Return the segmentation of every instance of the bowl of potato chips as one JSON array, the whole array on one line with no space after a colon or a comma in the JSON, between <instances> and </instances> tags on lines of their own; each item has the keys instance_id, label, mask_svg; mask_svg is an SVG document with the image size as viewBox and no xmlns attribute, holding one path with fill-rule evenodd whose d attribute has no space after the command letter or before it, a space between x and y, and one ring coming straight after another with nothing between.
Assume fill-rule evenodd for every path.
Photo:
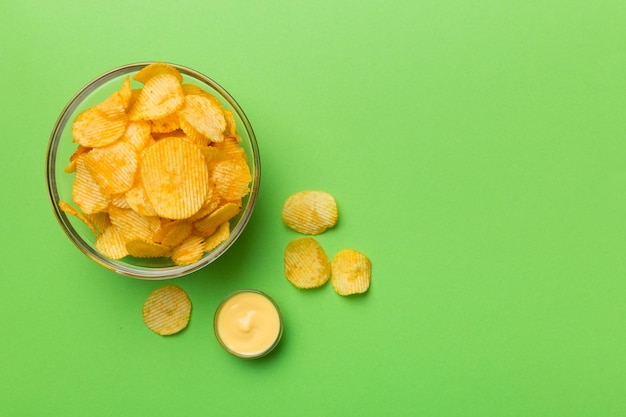
<instances>
[{"instance_id":1,"label":"bowl of potato chips","mask_svg":"<svg viewBox=\"0 0 626 417\"><path fill-rule=\"evenodd\" d=\"M233 245L248 223L254 208L260 185L260 162L258 145L249 120L232 96L212 79L192 69L180 65L160 62L144 62L118 67L99 76L79 90L62 111L53 128L47 152L47 186L54 213L66 235L86 256L105 268L130 277L149 279L173 278L193 272L215 261Z\"/></svg>"}]
</instances>

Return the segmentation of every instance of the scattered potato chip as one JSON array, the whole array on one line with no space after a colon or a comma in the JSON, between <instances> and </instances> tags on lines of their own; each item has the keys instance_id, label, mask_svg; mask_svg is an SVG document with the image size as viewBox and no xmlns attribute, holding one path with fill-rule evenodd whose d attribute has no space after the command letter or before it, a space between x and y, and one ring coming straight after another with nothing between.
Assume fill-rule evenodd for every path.
<instances>
[{"instance_id":1,"label":"scattered potato chip","mask_svg":"<svg viewBox=\"0 0 626 417\"><path fill-rule=\"evenodd\" d=\"M357 251L350 249L345 249L340 251L334 256L331 266L331 282L333 287L338 294L344 296L363 293L369 289L371 278L371 262L365 255Z\"/></svg>"},{"instance_id":2,"label":"scattered potato chip","mask_svg":"<svg viewBox=\"0 0 626 417\"><path fill-rule=\"evenodd\" d=\"M96 237L96 248L108 258L119 259L130 255L138 258L167 256L180 265L194 262L231 236L229 220L239 213L243 197L249 192L249 184L252 180L244 149L239 145L234 112L222 108L220 100L196 85L183 83L183 77L175 67L161 62L146 66L132 78L144 84L142 88L132 88L130 77L125 78L120 89L100 103L80 113L72 125L73 140L79 144L64 172L75 174L71 198L79 210L62 201L59 206L66 213L77 217L89 227Z\"/></svg>"},{"instance_id":3,"label":"scattered potato chip","mask_svg":"<svg viewBox=\"0 0 626 417\"><path fill-rule=\"evenodd\" d=\"M144 322L151 330L160 335L171 335L179 332L186 328L189 322L192 307L190 299L183 289L174 285L169 285L154 290L148 297L144 303L142 311L142 317Z\"/></svg>"},{"instance_id":4,"label":"scattered potato chip","mask_svg":"<svg viewBox=\"0 0 626 417\"><path fill-rule=\"evenodd\" d=\"M209 176L208 167L202 153L198 147L175 137L160 140L146 150L141 167L141 177L146 193L156 212L162 217L173 219L181 219L189 217L198 211L206 200L209 187Z\"/></svg>"},{"instance_id":5,"label":"scattered potato chip","mask_svg":"<svg viewBox=\"0 0 626 417\"><path fill-rule=\"evenodd\" d=\"M337 221L338 213L336 202L334 198L328 193L320 191L303 191L292 195L285 201L282 211L282 219L285 224L292 229L302 234L315 235L319 234L330 228L334 227Z\"/></svg>"},{"instance_id":6,"label":"scattered potato chip","mask_svg":"<svg viewBox=\"0 0 626 417\"><path fill-rule=\"evenodd\" d=\"M180 83L176 77L170 74L157 74L149 79L148 79L128 114L128 118L133 121L140 120L153 120L163 118L178 110L185 103L185 97Z\"/></svg>"},{"instance_id":7,"label":"scattered potato chip","mask_svg":"<svg viewBox=\"0 0 626 417\"><path fill-rule=\"evenodd\" d=\"M284 254L284 271L286 276L290 283L299 288L305 289L314 288L324 285L329 279L331 272L331 265L327 255L319 243L314 238L308 237L293 240L287 244Z\"/></svg>"}]
</instances>

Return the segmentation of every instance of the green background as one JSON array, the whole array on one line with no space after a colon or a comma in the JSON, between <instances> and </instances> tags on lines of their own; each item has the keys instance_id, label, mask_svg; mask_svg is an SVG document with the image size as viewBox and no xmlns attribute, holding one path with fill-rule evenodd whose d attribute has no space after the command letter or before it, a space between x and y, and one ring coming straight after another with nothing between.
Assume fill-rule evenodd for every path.
<instances>
[{"instance_id":1,"label":"green background","mask_svg":"<svg viewBox=\"0 0 626 417\"><path fill-rule=\"evenodd\" d=\"M0 4L1 179L0 376L0 416L328 415L521 416L626 416L626 220L626 3L621 0L591 1L274 1L20 1ZM187 291L195 307L189 327L176 337L158 337L141 321L141 305L150 292L166 283L135 280L106 271L82 255L62 233L48 202L44 173L45 151L53 125L65 103L88 81L115 66L148 60L162 60L189 66L215 79L237 99L254 127L261 151L262 181L256 209L247 230L224 256L204 270L173 281ZM366 253L373 263L372 286L365 296L340 298L329 285L313 291L297 290L286 281L282 267L283 247L298 235L280 222L281 205L290 194L305 189L324 189L337 197L340 223L318 239L330 256L347 246ZM286 321L282 345L269 357L256 361L242 361L223 352L212 334L212 317L217 304L228 292L247 286L267 291L280 304Z\"/></svg>"}]
</instances>

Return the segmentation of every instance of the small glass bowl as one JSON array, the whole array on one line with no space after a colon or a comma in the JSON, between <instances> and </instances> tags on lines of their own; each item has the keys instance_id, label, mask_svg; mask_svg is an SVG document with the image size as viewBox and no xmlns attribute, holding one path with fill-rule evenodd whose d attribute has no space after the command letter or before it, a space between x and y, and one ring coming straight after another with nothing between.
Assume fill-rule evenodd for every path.
<instances>
[{"instance_id":1,"label":"small glass bowl","mask_svg":"<svg viewBox=\"0 0 626 417\"><path fill-rule=\"evenodd\" d=\"M274 299L264 292L256 289L242 289L234 292L225 297L216 309L214 317L214 332L216 338L225 351L237 357L244 359L256 359L267 355L277 347L282 337L283 331L283 319L281 311ZM224 308L232 310L231 316L225 318L223 323L220 319ZM269 339L260 337L261 341L256 335L252 334L253 330L262 333L268 331ZM264 345L253 349L249 344L254 344L256 341ZM266 317L269 321L263 321L263 313L267 313L271 317ZM239 296L249 294L253 298L243 299ZM277 325L278 329L272 329L273 325ZM246 323L247 319L256 321ZM258 307L258 311L254 311L254 307ZM228 327L222 331L222 326ZM229 329L231 334L226 334Z\"/></svg>"},{"instance_id":2,"label":"small glass bowl","mask_svg":"<svg viewBox=\"0 0 626 417\"><path fill-rule=\"evenodd\" d=\"M183 75L183 82L196 85L204 89L219 99L225 109L231 110L235 118L238 133L242 140L240 143L247 155L252 178L249 194L243 199L241 212L231 220L231 233L229 238L215 249L205 254L198 262L180 267L167 258L149 258L141 259L128 256L118 260L113 260L101 254L95 247L95 236L89 228L74 216L69 216L59 208L59 201L71 202L74 174L65 173L64 170L77 146L72 140L72 122L78 114L102 101L120 88L126 76L131 76L153 62L141 62L122 66L111 70L99 76L80 89L63 109L53 128L46 155L46 175L48 191L54 213L65 233L81 252L100 265L112 271L130 277L144 279L168 279L182 276L198 270L208 265L220 257L239 237L250 220L258 195L260 183L260 159L258 145L251 125L243 111L231 95L212 79L192 69L169 63Z\"/></svg>"}]
</instances>

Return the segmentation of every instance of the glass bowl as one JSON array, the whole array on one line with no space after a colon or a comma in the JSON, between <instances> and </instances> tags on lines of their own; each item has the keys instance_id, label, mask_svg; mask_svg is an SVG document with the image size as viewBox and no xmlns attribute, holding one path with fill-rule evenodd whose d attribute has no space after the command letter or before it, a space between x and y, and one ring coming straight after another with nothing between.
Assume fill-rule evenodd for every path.
<instances>
[{"instance_id":1,"label":"glass bowl","mask_svg":"<svg viewBox=\"0 0 626 417\"><path fill-rule=\"evenodd\" d=\"M183 82L201 87L219 99L224 109L229 109L234 115L238 133L241 138L240 144L246 153L252 179L249 193L243 198L241 212L230 221L231 225L230 237L216 248L206 253L198 262L182 266L174 264L169 258L136 258L129 256L116 260L106 257L97 250L95 244L95 235L83 222L74 216L68 216L59 206L60 201L71 202L74 174L67 174L64 170L77 146L72 140L72 122L78 114L104 100L120 88L125 78L134 74L153 62L141 62L122 66L111 70L99 76L80 89L68 103L62 111L52 130L46 157L46 175L48 192L54 213L66 235L82 253L98 264L112 271L130 277L144 279L165 279L179 277L198 270L208 265L217 259L229 249L243 232L251 217L259 191L260 179L260 161L258 145L251 124L241 108L230 94L212 79L192 69L175 64L168 63L179 71L183 77Z\"/></svg>"}]
</instances>

